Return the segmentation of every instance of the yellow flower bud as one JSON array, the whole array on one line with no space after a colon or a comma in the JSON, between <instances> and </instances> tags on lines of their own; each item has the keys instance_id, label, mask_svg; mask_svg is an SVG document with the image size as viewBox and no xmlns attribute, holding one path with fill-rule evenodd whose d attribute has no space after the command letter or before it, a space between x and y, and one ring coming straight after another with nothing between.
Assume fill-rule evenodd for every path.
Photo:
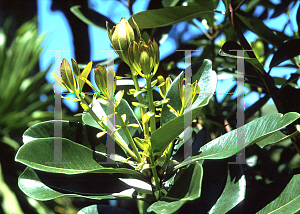
<instances>
[{"instance_id":1,"label":"yellow flower bud","mask_svg":"<svg viewBox=\"0 0 300 214\"><path fill-rule=\"evenodd\" d=\"M133 29L127 20L123 17L122 17L119 23L111 29L109 29L108 23L107 25L107 29L111 44L113 48L116 52L119 57L126 63L129 65L128 56L128 50L130 43L134 41L138 41L141 37L139 29L137 25L134 21L132 18L132 20L135 26L136 31L135 33Z\"/></svg>"},{"instance_id":2,"label":"yellow flower bud","mask_svg":"<svg viewBox=\"0 0 300 214\"><path fill-rule=\"evenodd\" d=\"M108 70L104 69L106 68L100 65L97 65L96 69L94 70L95 78L95 82L97 86L104 95L105 96L107 97L108 96L108 92L107 87L108 86L107 79L108 74L112 74L113 72L114 78L114 82L111 84L114 84L113 92L115 92L116 88L116 78L115 73L112 67L108 68Z\"/></svg>"},{"instance_id":3,"label":"yellow flower bud","mask_svg":"<svg viewBox=\"0 0 300 214\"><path fill-rule=\"evenodd\" d=\"M157 71L159 64L160 57L159 50L157 43L153 39L153 43L150 39L147 44L143 39L140 39L138 43L134 41L130 45L128 51L129 61L131 66L137 71L140 76L147 78L154 76Z\"/></svg>"},{"instance_id":4,"label":"yellow flower bud","mask_svg":"<svg viewBox=\"0 0 300 214\"><path fill-rule=\"evenodd\" d=\"M61 78L52 73L53 76L55 80L61 84L67 91L78 94L81 93L85 82L83 79L87 79L92 67L92 61L90 61L81 73L76 61L74 59L70 59L72 60L72 64L73 70L72 70L68 61L64 58L62 61L60 69L61 74Z\"/></svg>"},{"instance_id":5,"label":"yellow flower bud","mask_svg":"<svg viewBox=\"0 0 300 214\"><path fill-rule=\"evenodd\" d=\"M200 91L199 85L198 85L197 81L192 84L188 83L186 83L186 79L184 77L183 79L178 81L178 88L179 94L182 104L183 107L186 108L192 105L198 97L198 95Z\"/></svg>"}]
</instances>

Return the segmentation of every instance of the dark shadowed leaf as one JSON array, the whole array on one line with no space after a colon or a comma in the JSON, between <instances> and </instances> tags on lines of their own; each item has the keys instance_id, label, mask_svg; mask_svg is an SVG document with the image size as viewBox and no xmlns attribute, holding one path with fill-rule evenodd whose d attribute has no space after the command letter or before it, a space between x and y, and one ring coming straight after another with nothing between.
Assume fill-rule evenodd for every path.
<instances>
[{"instance_id":1,"label":"dark shadowed leaf","mask_svg":"<svg viewBox=\"0 0 300 214\"><path fill-rule=\"evenodd\" d=\"M274 200L257 213L259 214L270 213L296 213L299 209L300 211L300 187L299 189L300 175L299 174L295 175L294 175L290 182L288 184L279 196Z\"/></svg>"},{"instance_id":2,"label":"dark shadowed leaf","mask_svg":"<svg viewBox=\"0 0 300 214\"><path fill-rule=\"evenodd\" d=\"M122 198L132 198L132 194L134 190L113 176L108 174L87 174L74 176L70 176L61 174L48 173L36 171L29 167L27 167L23 173L19 176L18 182L20 189L26 194L32 198L43 201L50 200L63 196L76 197L82 197L101 200L102 199L115 199L119 197ZM95 178L98 184L94 186Z\"/></svg>"},{"instance_id":3,"label":"dark shadowed leaf","mask_svg":"<svg viewBox=\"0 0 300 214\"><path fill-rule=\"evenodd\" d=\"M160 200L154 203L149 207L147 211L149 212L153 211L157 213L171 214L178 210L185 202L199 198L201 193L201 189L203 173L203 169L201 164L197 163L192 165L187 169L186 168L183 174L182 174L171 188L167 195Z\"/></svg>"},{"instance_id":4,"label":"dark shadowed leaf","mask_svg":"<svg viewBox=\"0 0 300 214\"><path fill-rule=\"evenodd\" d=\"M280 64L280 63L292 58L296 56L300 55L300 39L293 39L291 40L286 42L281 45L276 52L275 52L270 64L270 69Z\"/></svg>"},{"instance_id":5,"label":"dark shadowed leaf","mask_svg":"<svg viewBox=\"0 0 300 214\"><path fill-rule=\"evenodd\" d=\"M176 6L176 4L181 0L162 0L162 5L165 7L171 7Z\"/></svg>"},{"instance_id":6,"label":"dark shadowed leaf","mask_svg":"<svg viewBox=\"0 0 300 214\"><path fill-rule=\"evenodd\" d=\"M285 35L285 34L278 31L273 30L267 27L261 20L254 18L250 17L246 17L240 14L236 13L235 12L236 15L239 19L241 21L253 32L266 41L276 47L280 47L283 43L284 40L289 39L289 37Z\"/></svg>"},{"instance_id":7,"label":"dark shadowed leaf","mask_svg":"<svg viewBox=\"0 0 300 214\"><path fill-rule=\"evenodd\" d=\"M259 189L254 193L248 196L236 206L228 212L228 214L243 213L257 213L261 214L268 213L274 213L278 214L285 213L296 213L300 209L300 205L299 200L300 199L299 184L300 175L295 173L296 171L300 172L298 167L292 174L293 175L283 176L279 179Z\"/></svg>"},{"instance_id":8,"label":"dark shadowed leaf","mask_svg":"<svg viewBox=\"0 0 300 214\"><path fill-rule=\"evenodd\" d=\"M208 214L214 214L225 213L231 209L244 199L246 190L246 180L244 175L240 177L232 177L229 170L228 171L228 172L226 184L224 189L221 195L215 204L211 209Z\"/></svg>"},{"instance_id":9,"label":"dark shadowed leaf","mask_svg":"<svg viewBox=\"0 0 300 214\"><path fill-rule=\"evenodd\" d=\"M106 205L98 204L100 205L92 205L84 208L79 211L78 214L132 214L132 213L126 210L116 207L114 207Z\"/></svg>"},{"instance_id":10,"label":"dark shadowed leaf","mask_svg":"<svg viewBox=\"0 0 300 214\"><path fill-rule=\"evenodd\" d=\"M115 24L110 19L95 11L88 8L81 8L80 4L75 6L71 7L71 12L72 12L81 20L85 23L89 25L93 26L106 31L106 20L109 24L109 26L114 26Z\"/></svg>"}]
</instances>

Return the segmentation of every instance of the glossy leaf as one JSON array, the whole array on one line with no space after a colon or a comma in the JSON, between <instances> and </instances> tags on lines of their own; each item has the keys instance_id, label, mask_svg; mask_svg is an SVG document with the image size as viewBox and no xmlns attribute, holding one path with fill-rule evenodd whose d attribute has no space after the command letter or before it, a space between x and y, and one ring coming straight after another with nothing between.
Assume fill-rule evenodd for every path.
<instances>
[{"instance_id":1,"label":"glossy leaf","mask_svg":"<svg viewBox=\"0 0 300 214\"><path fill-rule=\"evenodd\" d=\"M213 0L209 1L203 0L196 0L191 4L187 4L190 5L194 4L195 3L203 7L205 7L213 11L214 10L216 9L219 3L219 0ZM207 20L208 24L209 27L213 27L214 23L214 13L210 13L200 18L203 18Z\"/></svg>"},{"instance_id":2,"label":"glossy leaf","mask_svg":"<svg viewBox=\"0 0 300 214\"><path fill-rule=\"evenodd\" d=\"M110 26L114 25L114 24L110 19L95 11L88 8L81 8L80 4L75 6L71 7L70 10L74 15L82 21L87 24L98 28L106 31L106 22L108 22Z\"/></svg>"},{"instance_id":3,"label":"glossy leaf","mask_svg":"<svg viewBox=\"0 0 300 214\"><path fill-rule=\"evenodd\" d=\"M74 92L75 92L75 87L76 87L74 75L69 63L68 62L65 58L62 61L60 69L61 75L61 77L63 81L68 87L69 88Z\"/></svg>"},{"instance_id":4,"label":"glossy leaf","mask_svg":"<svg viewBox=\"0 0 300 214\"><path fill-rule=\"evenodd\" d=\"M141 29L162 27L175 24L180 22L192 20L194 18L200 17L207 14L214 13L213 10L207 8L200 5L195 5L191 6L178 6L158 9L152 10L143 11L132 15L132 16L137 24ZM131 18L130 20L131 24L132 24Z\"/></svg>"},{"instance_id":5,"label":"glossy leaf","mask_svg":"<svg viewBox=\"0 0 300 214\"><path fill-rule=\"evenodd\" d=\"M171 7L176 6L176 4L180 1L178 0L162 0L162 5L165 7Z\"/></svg>"},{"instance_id":6,"label":"glossy leaf","mask_svg":"<svg viewBox=\"0 0 300 214\"><path fill-rule=\"evenodd\" d=\"M211 70L211 62L206 60L200 63L200 67L192 77L192 82L199 80L198 84L200 88L200 92L198 97L195 102L191 105L192 112L188 112L178 117L172 114L165 103L162 108L161 119L161 127L152 134L151 139L152 145L154 149L162 150L179 135L184 131L185 121L186 115L191 115L191 121L197 117L201 112L202 107L206 105L211 97L212 97L215 90L217 81L217 77L215 72ZM181 108L181 104L179 95L178 90L178 84L179 76L183 76L183 73L181 73L173 82L168 91L166 97L171 99L168 103L178 112ZM195 66L199 65L197 62Z\"/></svg>"},{"instance_id":7,"label":"glossy leaf","mask_svg":"<svg viewBox=\"0 0 300 214\"><path fill-rule=\"evenodd\" d=\"M132 214L132 213L126 210L120 208L107 205L99 204L97 205L92 205L84 208L79 211L78 214L101 214L105 213L114 214Z\"/></svg>"},{"instance_id":8,"label":"glossy leaf","mask_svg":"<svg viewBox=\"0 0 300 214\"><path fill-rule=\"evenodd\" d=\"M297 202L297 195L299 195L299 189L294 184L294 189L290 189L291 195L286 198L286 200L282 197L280 197L284 191L288 187L291 182L292 178L296 176L297 178L293 181L299 181L299 174L294 174L299 172L299 168L291 171L290 175L284 175L280 176L280 178L275 180L269 184L262 187L264 188L258 188L255 192L250 195L246 195L245 199L238 204L228 212L228 214L243 213L257 213L261 210L268 206L272 203L274 210L270 207L271 212L264 212L267 213L296 213L294 212L284 212L284 208L288 208L289 204L284 203L293 197ZM291 207L293 207L293 202L291 199ZM272 202L277 199L276 203ZM281 204L280 200L283 202ZM278 209L278 212L275 210Z\"/></svg>"},{"instance_id":9,"label":"glossy leaf","mask_svg":"<svg viewBox=\"0 0 300 214\"><path fill-rule=\"evenodd\" d=\"M80 70L76 61L72 58L71 57L72 66L74 73L77 79L80 75Z\"/></svg>"},{"instance_id":10,"label":"glossy leaf","mask_svg":"<svg viewBox=\"0 0 300 214\"><path fill-rule=\"evenodd\" d=\"M66 185L62 181L62 188L55 185L55 181L53 181L53 178L66 179L66 177L62 178L62 175L39 173L28 166L20 176L18 180L18 184L21 190L26 194L32 198L43 201L50 200L60 197L64 196L73 197L82 197L101 200L104 199L115 199L119 197L122 198L132 198L133 189L129 187L126 190L126 185L122 189L118 189L122 192L117 192L116 189L110 189L116 191L111 193L105 193L101 192L101 185L97 185L94 189L99 192L96 195L95 193L88 195L89 194L80 195L80 189L85 189L87 192L88 190L87 186L84 186L84 182L86 185L87 179L79 178L77 182L74 183L74 179L66 180L70 185ZM117 185L117 183L110 179L110 183ZM98 176L98 182L101 182L101 177ZM83 188L80 188L80 185L83 185ZM92 177L94 180L95 176Z\"/></svg>"},{"instance_id":11,"label":"glossy leaf","mask_svg":"<svg viewBox=\"0 0 300 214\"><path fill-rule=\"evenodd\" d=\"M280 131L277 131L275 132L271 135L264 139L258 142L257 141L257 145L261 148L263 148L269 145L273 145L282 140L290 138L289 137L289 136L284 134Z\"/></svg>"},{"instance_id":12,"label":"glossy leaf","mask_svg":"<svg viewBox=\"0 0 300 214\"><path fill-rule=\"evenodd\" d=\"M190 200L193 200L200 197L203 173L203 169L201 164L197 163L191 166L187 169L181 175L175 183L171 188L167 195L160 200L152 204L147 210L147 212L153 211L157 213L162 213L166 214L170 213L170 214L175 212L185 203Z\"/></svg>"},{"instance_id":13,"label":"glossy leaf","mask_svg":"<svg viewBox=\"0 0 300 214\"><path fill-rule=\"evenodd\" d=\"M244 175L238 178L236 176L235 178L231 176L229 169L228 172L226 184L224 189L221 195L215 204L211 209L208 214L214 214L225 213L227 212L235 206L241 201L244 199L246 190L246 180Z\"/></svg>"},{"instance_id":14,"label":"glossy leaf","mask_svg":"<svg viewBox=\"0 0 300 214\"><path fill-rule=\"evenodd\" d=\"M135 175L139 176L141 174L136 171L132 169L122 168L118 168L122 165L112 164L106 166L110 166L106 168L104 163L103 167L94 160L94 154L93 150L64 138L56 138L50 137L48 138L42 138L33 140L23 145L18 151L16 157L16 161L24 164L38 170L55 173L76 174L91 172L106 173L126 173ZM60 154L58 153L62 153L62 156L61 160L55 160L59 163L54 163L54 156ZM60 147L60 140L61 142L61 148ZM56 148L53 146L56 145ZM60 151L58 149L62 149Z\"/></svg>"},{"instance_id":15,"label":"glossy leaf","mask_svg":"<svg viewBox=\"0 0 300 214\"><path fill-rule=\"evenodd\" d=\"M119 112L121 115L126 114L126 118L128 119L125 121L130 123L128 124L139 124L139 127L128 127L131 136L139 136L142 131L140 124L134 113L130 107L126 100L122 99L119 105L118 106ZM107 106L103 105L99 101L95 101L92 108L96 115L97 115L100 120L103 116L103 118L107 118L106 114L107 110ZM89 113L84 113L82 117L83 122L88 125L100 129L102 129L95 121ZM116 132L116 136L122 141L129 145L129 142L125 134L122 129L121 129ZM120 126L121 124L117 118L115 116L115 125L119 125ZM104 120L104 124L107 124L107 120Z\"/></svg>"},{"instance_id":16,"label":"glossy leaf","mask_svg":"<svg viewBox=\"0 0 300 214\"><path fill-rule=\"evenodd\" d=\"M206 104L205 100L210 98L215 91L217 79L215 72L211 70L211 61L207 60L203 60L196 63L192 64L191 69L192 67L192 74L191 83L195 82L197 81L200 88L200 92L198 97L196 101L192 104L192 110L199 106L203 106ZM165 99L170 99L170 101L162 106L161 117L160 122L161 126L173 119L177 117L169 111L167 104L173 107L176 111L180 111L182 106L181 101L179 94L178 87L178 81L184 79L184 72L181 72L172 83L167 92Z\"/></svg>"},{"instance_id":17,"label":"glossy leaf","mask_svg":"<svg viewBox=\"0 0 300 214\"><path fill-rule=\"evenodd\" d=\"M300 39L293 39L283 43L274 54L270 64L270 69L280 64L280 63L292 58L296 56L300 55L300 48L294 48L296 47L300 47Z\"/></svg>"},{"instance_id":18,"label":"glossy leaf","mask_svg":"<svg viewBox=\"0 0 300 214\"><path fill-rule=\"evenodd\" d=\"M261 210L257 213L259 214L270 213L296 213L299 209L300 211L300 188L299 190L300 175L298 175L300 174L294 175L290 182L288 184L280 195L273 201L266 206Z\"/></svg>"},{"instance_id":19,"label":"glossy leaf","mask_svg":"<svg viewBox=\"0 0 300 214\"><path fill-rule=\"evenodd\" d=\"M106 153L107 136L99 137L101 138L96 137L99 132L99 129L80 123L76 122L53 120L51 121L46 121L35 125L26 130L23 135L23 143L27 143L35 139L47 138L52 137L60 137L65 138L89 148L95 151ZM125 153L123 151L116 143L115 146L115 150L116 154L126 157ZM55 136L54 132L55 126L61 129L61 136L58 136L59 131Z\"/></svg>"},{"instance_id":20,"label":"glossy leaf","mask_svg":"<svg viewBox=\"0 0 300 214\"><path fill-rule=\"evenodd\" d=\"M233 41L228 41L223 44L222 48L219 53L220 55L229 57L234 58L241 58L250 63L257 71L257 72L262 73L264 72L264 69L260 62L256 59L258 58L250 58L245 50L244 55L244 57L238 56L237 55L237 51L235 50L243 50L243 48L237 43Z\"/></svg>"},{"instance_id":21,"label":"glossy leaf","mask_svg":"<svg viewBox=\"0 0 300 214\"><path fill-rule=\"evenodd\" d=\"M289 37L282 33L271 29L266 26L262 21L256 18L248 17L246 17L240 14L236 13L235 12L236 15L239 19L241 21L253 32L257 35L262 38L269 43L276 47L280 47L283 43L284 40L289 39Z\"/></svg>"},{"instance_id":22,"label":"glossy leaf","mask_svg":"<svg viewBox=\"0 0 300 214\"><path fill-rule=\"evenodd\" d=\"M88 76L92 68L92 61L90 61L83 70L81 74L80 73L80 77L79 79L82 77L86 79L87 79ZM85 83L83 80L80 80L79 83L79 91L81 92Z\"/></svg>"},{"instance_id":23,"label":"glossy leaf","mask_svg":"<svg viewBox=\"0 0 300 214\"><path fill-rule=\"evenodd\" d=\"M200 148L199 152L202 154L188 158L173 169L179 168L183 166L191 163L198 160L205 159L221 159L229 157L237 153L237 130L242 131L244 128L245 135L245 139L244 143L245 147L252 145L260 141L269 136L275 132L290 124L299 118L300 118L299 114L294 112L290 112L284 115L278 113L269 115L262 117L250 122L244 126L234 130L219 137L213 140ZM238 143L243 143L243 138L241 135L241 139L238 139Z\"/></svg>"},{"instance_id":24,"label":"glossy leaf","mask_svg":"<svg viewBox=\"0 0 300 214\"><path fill-rule=\"evenodd\" d=\"M120 180L133 188L137 191L137 192L142 193L152 194L152 188L150 184L145 182L141 180L130 178L119 178L119 180Z\"/></svg>"}]
</instances>

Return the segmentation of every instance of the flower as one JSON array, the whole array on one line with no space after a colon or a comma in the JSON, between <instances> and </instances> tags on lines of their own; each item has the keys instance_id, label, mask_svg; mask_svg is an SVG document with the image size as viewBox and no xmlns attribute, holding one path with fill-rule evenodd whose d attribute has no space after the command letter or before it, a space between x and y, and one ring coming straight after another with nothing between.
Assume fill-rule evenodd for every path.
<instances>
[{"instance_id":1,"label":"flower","mask_svg":"<svg viewBox=\"0 0 300 214\"><path fill-rule=\"evenodd\" d=\"M128 51L130 66L131 66L136 70L139 75L145 78L148 78L154 76L158 68L159 64L160 57L158 45L153 38L153 42L149 39L147 45L146 42L142 39L140 39L138 43L134 41L130 44Z\"/></svg>"},{"instance_id":2,"label":"flower","mask_svg":"<svg viewBox=\"0 0 300 214\"><path fill-rule=\"evenodd\" d=\"M122 17L119 23L111 29L110 30L107 22L107 29L111 44L116 53L123 61L129 65L128 54L128 50L130 43L134 41L138 41L141 37L141 35L138 27L132 17L132 21L135 27L135 32L127 20L123 17Z\"/></svg>"}]
</instances>

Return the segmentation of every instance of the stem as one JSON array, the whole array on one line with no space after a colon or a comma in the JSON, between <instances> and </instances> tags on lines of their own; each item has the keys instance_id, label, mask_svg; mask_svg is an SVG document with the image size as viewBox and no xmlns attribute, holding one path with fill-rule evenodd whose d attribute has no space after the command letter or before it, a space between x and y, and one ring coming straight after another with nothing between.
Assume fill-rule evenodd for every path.
<instances>
[{"instance_id":1,"label":"stem","mask_svg":"<svg viewBox=\"0 0 300 214\"><path fill-rule=\"evenodd\" d=\"M165 160L161 169L162 170L164 171L158 173L161 175L162 175L165 170L165 169L167 166L169 162L170 158L171 157L174 143L174 141L172 141L169 145L168 149L167 150L167 155L166 160Z\"/></svg>"},{"instance_id":2,"label":"stem","mask_svg":"<svg viewBox=\"0 0 300 214\"><path fill-rule=\"evenodd\" d=\"M147 90L149 103L149 111L153 112L154 114L155 112L155 108L153 104L153 94L151 86L151 79L150 77L146 79L147 86ZM150 117L150 121L151 133L153 133L156 129L155 115L154 115Z\"/></svg>"},{"instance_id":3,"label":"stem","mask_svg":"<svg viewBox=\"0 0 300 214\"><path fill-rule=\"evenodd\" d=\"M116 109L115 107L115 112L117 117L121 124L121 128L122 128L131 146L132 147L136 157L137 157L138 162L141 163L142 161L142 159L135 144L131 135L128 129L128 128L124 122L118 110L118 106Z\"/></svg>"},{"instance_id":4,"label":"stem","mask_svg":"<svg viewBox=\"0 0 300 214\"><path fill-rule=\"evenodd\" d=\"M84 103L88 108L88 112L98 124L102 127L103 123L102 125L101 121L89 106L82 95L80 94L76 96L79 97L82 103ZM128 154L132 157L137 160L137 158L134 153L130 150L128 146L121 141L117 136L114 136L114 138L117 144L121 147L125 149Z\"/></svg>"},{"instance_id":5,"label":"stem","mask_svg":"<svg viewBox=\"0 0 300 214\"><path fill-rule=\"evenodd\" d=\"M152 168L152 173L155 180L155 190L158 191L160 190L160 182L157 174L156 167L155 168L154 164L155 163L152 151L150 155L149 155L151 170ZM158 201L160 198L160 193L158 198L157 199L155 195L155 197Z\"/></svg>"},{"instance_id":6,"label":"stem","mask_svg":"<svg viewBox=\"0 0 300 214\"><path fill-rule=\"evenodd\" d=\"M133 68L129 68L131 69L132 77L132 78L134 82L135 90L140 91L139 83L138 82L137 75L135 75L135 70ZM148 136L149 134L149 132L148 123L142 123L143 128L144 132L144 137ZM138 97L138 102L142 104L144 104L144 100L142 94L139 94ZM144 116L145 112L145 108L141 107L140 108L142 117Z\"/></svg>"}]
</instances>

